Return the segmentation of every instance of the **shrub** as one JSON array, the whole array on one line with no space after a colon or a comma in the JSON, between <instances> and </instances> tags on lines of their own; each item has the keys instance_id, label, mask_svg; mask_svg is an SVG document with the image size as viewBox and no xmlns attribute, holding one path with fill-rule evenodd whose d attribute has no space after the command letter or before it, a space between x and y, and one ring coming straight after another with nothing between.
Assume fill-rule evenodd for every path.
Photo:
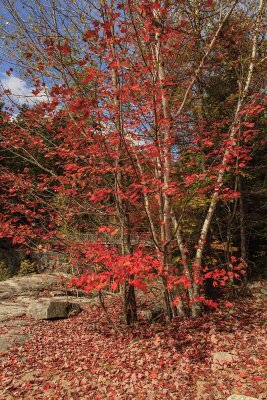
<instances>
[{"instance_id":1,"label":"shrub","mask_svg":"<svg viewBox=\"0 0 267 400\"><path fill-rule=\"evenodd\" d=\"M29 260L26 259L21 262L18 273L18 276L24 276L31 275L36 273L36 268L34 263Z\"/></svg>"},{"instance_id":2,"label":"shrub","mask_svg":"<svg viewBox=\"0 0 267 400\"><path fill-rule=\"evenodd\" d=\"M9 269L4 262L5 261L0 261L0 281L3 281L9 279L11 277L11 273Z\"/></svg>"}]
</instances>

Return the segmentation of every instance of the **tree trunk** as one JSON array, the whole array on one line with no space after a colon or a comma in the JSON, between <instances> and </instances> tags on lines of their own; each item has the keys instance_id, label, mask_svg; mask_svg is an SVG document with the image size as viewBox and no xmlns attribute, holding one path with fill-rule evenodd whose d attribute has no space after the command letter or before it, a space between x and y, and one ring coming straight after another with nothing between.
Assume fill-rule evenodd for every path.
<instances>
[{"instance_id":1,"label":"tree trunk","mask_svg":"<svg viewBox=\"0 0 267 400\"><path fill-rule=\"evenodd\" d=\"M122 162L119 156L116 162L116 166L119 170L115 175L116 205L120 222L121 236L121 251L122 255L131 254L131 244L129 226L128 202L123 200L120 194L120 190L123 186L123 175L120 169ZM129 325L137 321L137 306L136 302L135 289L133 285L129 284L128 279L124 285L124 304L125 322ZM117 94L117 90L120 85L120 78L115 69L112 69L112 82L115 93L113 99L115 108L118 112L118 116L115 121L116 127L120 134L121 139L119 145L120 152L123 153L124 135L123 118L122 114L121 99ZM113 42L110 46L111 53L115 62L117 56L115 43ZM114 27L111 27L110 34L114 37ZM129 278L133 278L133 276Z\"/></svg>"},{"instance_id":2,"label":"tree trunk","mask_svg":"<svg viewBox=\"0 0 267 400\"><path fill-rule=\"evenodd\" d=\"M240 215L240 240L241 256L244 261L246 261L247 257L246 244L246 238L245 219L245 214L243 197L242 188L241 178L239 174L237 178L238 180L238 189L240 193L239 203L240 209L239 207Z\"/></svg>"},{"instance_id":3,"label":"tree trunk","mask_svg":"<svg viewBox=\"0 0 267 400\"><path fill-rule=\"evenodd\" d=\"M240 86L241 89L239 98L236 107L232 123L229 132L229 142L232 142L232 147L236 146L236 133L238 124L240 124L240 112L249 91L255 65L256 54L259 28L261 20L263 7L263 0L260 0L258 10L257 19L256 21L252 43L251 57L247 72L247 76L244 85L244 89ZM213 217L219 198L220 191L223 184L226 169L228 162L227 160L230 153L230 148L227 147L222 158L221 167L218 174L214 191L212 195L210 205L205 218L201 231L198 243L198 247L195 258L194 264L195 268L200 268L202 261L206 240ZM201 305L197 303L193 303L192 308L192 317L198 316L201 312ZM199 296L199 285L194 281L193 287L195 296Z\"/></svg>"},{"instance_id":4,"label":"tree trunk","mask_svg":"<svg viewBox=\"0 0 267 400\"><path fill-rule=\"evenodd\" d=\"M241 257L244 261L244 264L247 265L247 258L246 237L245 217L244 200L243 202L242 184L241 177L239 174L237 177L238 187L238 189L240 193L239 203L240 227L240 241ZM246 284L247 280L247 273L244 277L244 281Z\"/></svg>"},{"instance_id":5,"label":"tree trunk","mask_svg":"<svg viewBox=\"0 0 267 400\"><path fill-rule=\"evenodd\" d=\"M124 306L125 318L127 325L131 325L137 321L137 306L136 301L135 290L134 286L126 282L124 288Z\"/></svg>"}]
</instances>

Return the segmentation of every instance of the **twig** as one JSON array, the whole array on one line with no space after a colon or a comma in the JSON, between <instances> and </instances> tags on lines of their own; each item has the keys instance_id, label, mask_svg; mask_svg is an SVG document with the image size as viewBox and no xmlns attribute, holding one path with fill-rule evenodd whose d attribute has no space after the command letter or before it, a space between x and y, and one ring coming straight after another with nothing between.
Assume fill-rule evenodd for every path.
<instances>
[{"instance_id":1,"label":"twig","mask_svg":"<svg viewBox=\"0 0 267 400\"><path fill-rule=\"evenodd\" d=\"M120 331L115 324L109 315L106 307L104 303L104 301L103 296L101 291L99 291L98 294L99 300L102 310L103 310L107 320L112 326L114 329L116 333L120 333Z\"/></svg>"}]
</instances>

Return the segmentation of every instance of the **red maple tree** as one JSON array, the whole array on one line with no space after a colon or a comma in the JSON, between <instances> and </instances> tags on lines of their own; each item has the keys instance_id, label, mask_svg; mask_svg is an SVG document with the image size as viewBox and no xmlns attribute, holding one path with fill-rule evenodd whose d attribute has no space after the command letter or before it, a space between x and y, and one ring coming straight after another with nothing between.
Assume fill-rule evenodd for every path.
<instances>
[{"instance_id":1,"label":"red maple tree","mask_svg":"<svg viewBox=\"0 0 267 400\"><path fill-rule=\"evenodd\" d=\"M126 320L129 324L137 319L135 288L146 291L151 282L156 282L162 294L167 319L188 313L194 317L201 313L203 304L217 306L214 302L206 298L202 287L205 279L213 279L215 285L223 285L244 271L245 263L236 258L226 271L205 258L205 247L218 200L238 198L239 192L228 183L228 175L240 173L249 159L250 147L257 132L254 120L264 108L259 83L255 76L256 63L261 63L257 52L263 4L261 0L249 38L246 29L235 29L235 22L243 13L237 1L220 13L220 17L212 21L213 3L207 2L190 11L184 2L143 0L102 2L95 9L96 16L87 15L86 27L77 28L75 41L71 26L62 34L63 25L40 25L39 34L45 31L44 40L34 36L21 44L35 87L32 93L37 99L47 84L35 76L41 73L55 82L49 89L49 100L26 110L18 120L10 120L7 114L1 132L1 148L7 157L2 165L1 186L1 237L11 237L13 242L43 251L54 249L65 252L73 266L79 267L79 276L71 282L87 291L123 287ZM223 97L221 114L204 105L209 87L201 91L201 82L206 79L210 85L215 77L220 82L229 67L243 72L242 78L233 80L230 95ZM237 57L230 57L233 41L244 42L244 51L248 59L244 66ZM205 15L213 22L205 31L202 19ZM195 216L201 221L197 225L191 216L197 207L201 211ZM22 160L16 167L8 160L9 156ZM60 15L60 9L53 9Z\"/></svg>"}]
</instances>

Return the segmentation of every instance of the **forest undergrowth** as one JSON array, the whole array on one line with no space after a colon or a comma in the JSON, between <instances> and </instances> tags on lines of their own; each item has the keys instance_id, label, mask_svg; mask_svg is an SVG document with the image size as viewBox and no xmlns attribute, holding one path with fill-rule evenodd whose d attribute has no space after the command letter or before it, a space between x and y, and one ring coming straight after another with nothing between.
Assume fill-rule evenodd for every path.
<instances>
[{"instance_id":1,"label":"forest undergrowth","mask_svg":"<svg viewBox=\"0 0 267 400\"><path fill-rule=\"evenodd\" d=\"M225 307L225 302L220 308L194 320L176 318L169 326L159 322L150 324L141 320L133 327L128 327L119 319L121 303L119 296L109 296L107 303L109 314L122 333L116 334L107 321L104 313L98 304L86 305L80 314L64 320L40 321L28 320L28 325L23 329L29 333L29 342L11 349L8 353L2 354L0 376L0 400L24 399L69 400L118 400L129 399L144 400L148 399L219 400L226 400L229 395L238 393L262 400L267 399L266 374L266 296L260 294L261 282L257 282L249 296L232 301L232 307Z\"/></svg>"}]
</instances>

